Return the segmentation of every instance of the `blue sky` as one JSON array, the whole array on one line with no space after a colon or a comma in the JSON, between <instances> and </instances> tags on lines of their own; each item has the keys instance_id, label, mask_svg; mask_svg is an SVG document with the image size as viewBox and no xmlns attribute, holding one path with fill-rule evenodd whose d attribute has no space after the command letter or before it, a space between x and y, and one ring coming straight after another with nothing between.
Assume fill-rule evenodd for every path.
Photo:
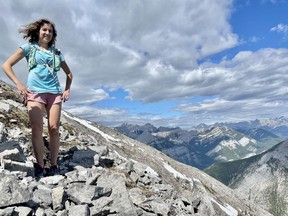
<instances>
[{"instance_id":1,"label":"blue sky","mask_svg":"<svg viewBox=\"0 0 288 216\"><path fill-rule=\"evenodd\" d=\"M234 32L247 43L243 43L247 45L244 49L255 50L267 47L279 48L283 47L287 47L287 35L288 31L287 26L287 1L251 1L245 4L244 1L239 1L239 0L235 2L235 11L231 17L231 23L233 31ZM287 30L282 30L277 28L278 25L282 25Z\"/></svg>"},{"instance_id":2,"label":"blue sky","mask_svg":"<svg viewBox=\"0 0 288 216\"><path fill-rule=\"evenodd\" d=\"M1 13L0 24L2 32L0 57L1 63L21 45L25 42L17 32L20 27L39 18L46 17L55 22L58 32L57 47L61 49L74 75L70 101L63 105L66 111L97 123L113 127L123 123L140 124L150 123L156 126L163 126L189 128L201 123L211 124L217 122L234 122L287 116L288 73L288 2L284 0L147 0L125 0L121 1L109 0L84 0L80 3L66 0L60 1L52 0L48 2L33 0L26 1L18 0L1 0ZM21 61L15 68L16 74L25 82L27 78L27 69L25 61ZM64 73L60 73L59 76L64 86ZM2 72L0 79L10 82Z\"/></svg>"}]
</instances>

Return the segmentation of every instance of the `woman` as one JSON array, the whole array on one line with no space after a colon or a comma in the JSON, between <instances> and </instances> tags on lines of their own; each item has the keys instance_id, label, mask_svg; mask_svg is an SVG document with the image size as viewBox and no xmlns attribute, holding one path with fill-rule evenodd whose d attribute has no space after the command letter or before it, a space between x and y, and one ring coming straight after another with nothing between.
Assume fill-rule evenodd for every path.
<instances>
[{"instance_id":1,"label":"woman","mask_svg":"<svg viewBox=\"0 0 288 216\"><path fill-rule=\"evenodd\" d=\"M28 42L19 48L6 60L2 66L3 70L7 75L16 85L21 94L23 95L27 104L28 113L32 131L32 144L36 160L34 164L34 171L35 177L42 177L44 174L44 144L42 136L43 130L43 111L46 110L48 121L50 156L50 175L55 175L58 169L57 164L60 143L59 128L62 101L66 102L69 98L70 88L72 81L72 73L67 64L62 53L57 49L55 47L57 32L53 23L46 19L40 19L23 27L19 31ZM25 57L28 63L29 73L26 86L18 79L14 72L13 66L24 57ZM57 74L61 67L66 75L66 84L64 92L62 92Z\"/></svg>"}]
</instances>

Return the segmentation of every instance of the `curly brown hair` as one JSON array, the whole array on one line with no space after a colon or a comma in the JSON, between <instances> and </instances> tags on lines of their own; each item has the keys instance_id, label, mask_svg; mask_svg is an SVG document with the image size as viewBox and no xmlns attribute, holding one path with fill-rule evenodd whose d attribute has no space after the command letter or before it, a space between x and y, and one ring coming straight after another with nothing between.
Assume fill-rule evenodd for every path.
<instances>
[{"instance_id":1,"label":"curly brown hair","mask_svg":"<svg viewBox=\"0 0 288 216\"><path fill-rule=\"evenodd\" d=\"M29 42L32 43L37 43L39 39L39 32L41 28L44 24L49 24L52 26L53 30L53 34L52 39L48 44L49 47L55 46L56 39L57 35L57 30L56 32L55 24L47 19L40 19L23 27L19 29L19 33L22 33L25 40L28 39Z\"/></svg>"}]
</instances>

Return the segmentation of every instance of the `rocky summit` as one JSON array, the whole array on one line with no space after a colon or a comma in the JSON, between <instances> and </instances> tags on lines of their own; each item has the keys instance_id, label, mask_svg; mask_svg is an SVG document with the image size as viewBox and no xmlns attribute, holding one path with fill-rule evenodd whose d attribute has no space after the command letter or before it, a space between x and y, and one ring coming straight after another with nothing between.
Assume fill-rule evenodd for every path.
<instances>
[{"instance_id":1,"label":"rocky summit","mask_svg":"<svg viewBox=\"0 0 288 216\"><path fill-rule=\"evenodd\" d=\"M23 216L34 215L64 215L78 216L101 215L145 216L162 215L196 215L203 216L212 215L227 216L248 215L265 216L271 215L228 187L196 168L175 161L154 148L129 138L112 129L80 118L63 111L62 113L60 130L61 136L61 144L59 158L60 175L48 176L39 179L33 178L33 164L35 160L31 147L31 133L26 109L22 104L22 98L14 88L1 81L0 86L0 183L0 215L19 215ZM49 157L47 133L47 128L44 124L43 140L45 140L47 165L49 167ZM43 117L46 120L44 112Z\"/></svg>"}]
</instances>

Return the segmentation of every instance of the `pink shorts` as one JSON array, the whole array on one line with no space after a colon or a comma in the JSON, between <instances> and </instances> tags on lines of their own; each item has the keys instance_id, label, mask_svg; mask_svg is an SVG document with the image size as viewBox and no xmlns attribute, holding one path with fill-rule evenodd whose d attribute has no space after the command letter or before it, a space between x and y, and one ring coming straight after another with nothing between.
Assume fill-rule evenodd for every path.
<instances>
[{"instance_id":1,"label":"pink shorts","mask_svg":"<svg viewBox=\"0 0 288 216\"><path fill-rule=\"evenodd\" d=\"M26 106L28 101L30 101L42 103L46 105L50 106L54 104L62 102L62 95L60 94L42 93L29 93L27 97L24 101L24 105Z\"/></svg>"}]
</instances>

